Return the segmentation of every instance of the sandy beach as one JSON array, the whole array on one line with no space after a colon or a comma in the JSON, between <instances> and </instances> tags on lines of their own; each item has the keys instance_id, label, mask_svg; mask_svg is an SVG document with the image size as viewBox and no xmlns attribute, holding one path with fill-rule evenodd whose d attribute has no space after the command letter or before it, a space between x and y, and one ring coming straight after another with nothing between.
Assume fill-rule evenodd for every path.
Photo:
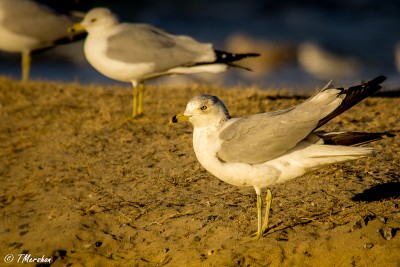
<instances>
[{"instance_id":1,"label":"sandy beach","mask_svg":"<svg viewBox=\"0 0 400 267\"><path fill-rule=\"evenodd\" d=\"M27 254L32 259L51 259L45 264L53 266L400 266L400 142L400 99L395 97L370 97L329 123L322 129L344 131L392 132L398 136L368 144L377 150L376 156L342 164L333 165L272 188L273 197L270 221L272 227L266 236L258 241L251 238L257 227L256 195L253 188L238 188L222 182L203 169L196 159L192 147L192 129L189 124L169 125L169 117L184 111L187 102L195 95L206 93L217 95L225 104L234 117L286 108L304 101L305 97L271 91L266 88L226 88L196 84L179 87L153 85L148 87L145 96L145 116L134 120L130 119L132 100L129 84L108 86L36 81L24 83L0 76L0 213L0 266L20 266Z\"/></svg>"}]
</instances>

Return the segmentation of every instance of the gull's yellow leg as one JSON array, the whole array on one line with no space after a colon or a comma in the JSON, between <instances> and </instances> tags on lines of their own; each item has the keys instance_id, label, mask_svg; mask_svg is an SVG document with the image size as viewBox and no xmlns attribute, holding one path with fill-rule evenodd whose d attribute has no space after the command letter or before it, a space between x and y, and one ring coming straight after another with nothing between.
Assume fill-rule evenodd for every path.
<instances>
[{"instance_id":1,"label":"gull's yellow leg","mask_svg":"<svg viewBox=\"0 0 400 267\"><path fill-rule=\"evenodd\" d=\"M143 115L143 104L144 94L145 88L143 83L140 83L139 86L138 99L139 97L138 102L138 115Z\"/></svg>"},{"instance_id":2,"label":"gull's yellow leg","mask_svg":"<svg viewBox=\"0 0 400 267\"><path fill-rule=\"evenodd\" d=\"M266 202L266 211L264 221L262 228L262 233L264 233L267 229L268 231L269 217L270 210L272 199L272 194L270 189L267 189Z\"/></svg>"},{"instance_id":3,"label":"gull's yellow leg","mask_svg":"<svg viewBox=\"0 0 400 267\"><path fill-rule=\"evenodd\" d=\"M133 94L133 111L132 116L133 118L138 116L139 115L138 112L138 95L139 89L138 91L138 86L134 85L133 86L133 92L132 90Z\"/></svg>"},{"instance_id":4,"label":"gull's yellow leg","mask_svg":"<svg viewBox=\"0 0 400 267\"><path fill-rule=\"evenodd\" d=\"M29 51L23 51L22 54L22 81L28 81L29 79L30 66L31 62L30 53Z\"/></svg>"},{"instance_id":5,"label":"gull's yellow leg","mask_svg":"<svg viewBox=\"0 0 400 267\"><path fill-rule=\"evenodd\" d=\"M257 192L257 204L258 222L258 228L257 233L255 239L258 239L262 237L263 233L261 224L262 218L262 199L261 194L258 194Z\"/></svg>"}]
</instances>

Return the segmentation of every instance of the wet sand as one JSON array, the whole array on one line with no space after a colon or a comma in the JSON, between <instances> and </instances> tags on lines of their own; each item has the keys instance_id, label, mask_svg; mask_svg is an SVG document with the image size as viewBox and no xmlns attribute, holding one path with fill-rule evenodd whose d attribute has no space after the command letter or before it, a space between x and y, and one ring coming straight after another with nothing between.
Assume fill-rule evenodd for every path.
<instances>
[{"instance_id":1,"label":"wet sand","mask_svg":"<svg viewBox=\"0 0 400 267\"><path fill-rule=\"evenodd\" d=\"M224 102L233 117L286 108L299 103L304 99L262 88L225 88L195 84L178 88L155 86L148 87L145 98L145 116L135 120L129 118L132 100L129 85L114 86L82 85L76 83L38 82L21 83L1 76L0 81L0 212L0 266L7 254L12 254L15 260L6 266L16 266L19 254L29 254L33 258L50 258L53 266L400 266L400 188L399 137L389 138L369 144L377 149L377 156L332 166L314 172L282 185L272 187L273 199L270 221L272 228L264 238L254 241L251 236L257 226L256 196L253 188L238 188L220 181L204 170L196 160L192 147L192 127L188 124L168 125L169 117L183 111L188 100L200 93L217 94ZM326 130L389 131L399 135L400 123L400 98L374 97L366 100L324 126Z\"/></svg>"}]
</instances>

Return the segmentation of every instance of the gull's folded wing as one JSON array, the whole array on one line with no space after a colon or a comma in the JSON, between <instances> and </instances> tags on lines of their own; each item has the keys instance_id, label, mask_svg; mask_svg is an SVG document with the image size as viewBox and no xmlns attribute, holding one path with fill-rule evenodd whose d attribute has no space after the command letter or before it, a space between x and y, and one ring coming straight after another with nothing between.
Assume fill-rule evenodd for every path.
<instances>
[{"instance_id":1,"label":"gull's folded wing","mask_svg":"<svg viewBox=\"0 0 400 267\"><path fill-rule=\"evenodd\" d=\"M317 94L301 104L289 109L285 110L255 115L237 120L231 124L221 132L219 137L222 142L220 150L217 155L219 159L225 162L240 162L252 164L262 163L280 156L293 147L309 135L313 131L344 111L380 89L379 84L386 78L381 76L359 86L351 87L347 89L339 88L336 89L328 88L322 90Z\"/></svg>"}]
</instances>

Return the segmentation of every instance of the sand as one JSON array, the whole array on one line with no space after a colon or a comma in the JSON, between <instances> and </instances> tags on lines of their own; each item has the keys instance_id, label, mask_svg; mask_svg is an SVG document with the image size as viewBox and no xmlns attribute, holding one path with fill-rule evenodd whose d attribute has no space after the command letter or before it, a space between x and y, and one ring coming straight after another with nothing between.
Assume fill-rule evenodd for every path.
<instances>
[{"instance_id":1,"label":"sand","mask_svg":"<svg viewBox=\"0 0 400 267\"><path fill-rule=\"evenodd\" d=\"M148 86L145 99L145 116L135 120L129 118L131 111L131 92L128 85L101 86L41 81L23 83L0 76L0 212L0 265L17 266L24 260L48 259L52 266L400 266L400 214L399 137L389 138L369 144L377 149L377 156L327 167L281 185L272 187L273 199L270 221L272 228L265 237L259 240L251 239L257 225L256 196L253 188L238 188L220 181L204 170L196 160L192 147L192 129L189 124L169 125L170 116L183 111L188 100L201 92L220 96L234 117L285 108L301 102L303 98L270 91L266 88L223 88L219 86L194 85L178 87ZM366 100L326 125L324 130L389 131L400 134L400 98L374 97ZM7 265L2 261L12 259L14 255L13 261Z\"/></svg>"}]
</instances>

